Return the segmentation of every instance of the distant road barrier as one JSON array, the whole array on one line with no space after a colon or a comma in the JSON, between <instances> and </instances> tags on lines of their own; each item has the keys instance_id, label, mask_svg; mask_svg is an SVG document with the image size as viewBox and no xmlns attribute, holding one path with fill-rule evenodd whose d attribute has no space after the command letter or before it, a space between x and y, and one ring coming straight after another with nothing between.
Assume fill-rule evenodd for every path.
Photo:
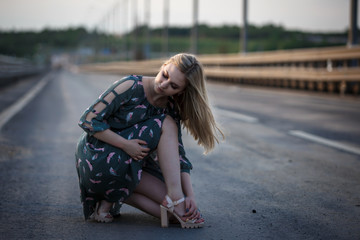
<instances>
[{"instance_id":1,"label":"distant road barrier","mask_svg":"<svg viewBox=\"0 0 360 240\"><path fill-rule=\"evenodd\" d=\"M1 55L0 56L0 86L3 86L14 81L14 79L22 78L28 76L40 73L40 72L44 71L44 69L39 67L34 66L31 62L26 59L12 57Z\"/></svg>"},{"instance_id":2,"label":"distant road barrier","mask_svg":"<svg viewBox=\"0 0 360 240\"><path fill-rule=\"evenodd\" d=\"M326 70L318 69L308 69L286 68L279 69L273 68L258 68L260 67L238 69L222 67L224 68L206 68L205 71L208 79L229 82L265 86L269 86L307 90L312 90L332 92L338 92L342 94L348 93L359 94L360 73L360 69L347 69L337 70L330 72Z\"/></svg>"},{"instance_id":3,"label":"distant road barrier","mask_svg":"<svg viewBox=\"0 0 360 240\"><path fill-rule=\"evenodd\" d=\"M341 46L343 47L310 48L306 49L284 50L249 53L245 55L240 54L212 55L202 56L201 60L204 65L211 66L281 66L304 67L324 68L325 67L341 67L350 66L352 60L360 60L360 47L356 46L350 48Z\"/></svg>"},{"instance_id":4,"label":"distant road barrier","mask_svg":"<svg viewBox=\"0 0 360 240\"><path fill-rule=\"evenodd\" d=\"M316 91L337 92L341 94L359 94L360 82L360 70L359 66L360 52L360 47L349 48L345 47L328 47L330 48L307 49L249 53L245 55L237 54L215 55L199 55L199 59L205 67L206 76L210 80L256 85L289 88ZM80 70L85 71L90 71L124 75L125 74L155 75L164 61L163 59L133 62L116 62L97 64L80 65Z\"/></svg>"}]
</instances>

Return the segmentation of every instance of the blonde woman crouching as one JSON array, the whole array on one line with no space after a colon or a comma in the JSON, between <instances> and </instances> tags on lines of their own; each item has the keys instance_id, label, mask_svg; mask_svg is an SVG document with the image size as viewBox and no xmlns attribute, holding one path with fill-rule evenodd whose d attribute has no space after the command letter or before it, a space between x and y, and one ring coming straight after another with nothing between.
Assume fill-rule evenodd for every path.
<instances>
[{"instance_id":1,"label":"blonde woman crouching","mask_svg":"<svg viewBox=\"0 0 360 240\"><path fill-rule=\"evenodd\" d=\"M224 137L223 132L217 126L209 105L204 75L202 66L192 54L177 54L164 63L156 77L129 76L117 81L96 100L82 115L79 124L85 131L80 138L77 146L76 157L76 164L85 219L93 219L100 222L111 222L119 212L122 203L128 204L161 219L161 227L167 227L169 221L168 216L172 214L172 220L180 222L182 228L198 228L204 226L204 220L199 211L195 199L190 177L190 172L192 165L186 156L181 137L181 126L185 127L199 144L204 147L206 153L214 148L215 142L219 142L218 135Z\"/></svg>"}]
</instances>

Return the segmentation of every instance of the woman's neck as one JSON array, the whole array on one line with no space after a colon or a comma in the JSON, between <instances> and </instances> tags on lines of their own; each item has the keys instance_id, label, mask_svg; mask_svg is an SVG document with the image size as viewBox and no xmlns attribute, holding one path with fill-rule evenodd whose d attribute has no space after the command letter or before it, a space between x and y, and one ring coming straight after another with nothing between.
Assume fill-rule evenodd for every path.
<instances>
[{"instance_id":1,"label":"woman's neck","mask_svg":"<svg viewBox=\"0 0 360 240\"><path fill-rule=\"evenodd\" d=\"M143 84L146 97L150 104L157 107L165 107L167 102L167 96L160 95L155 92L155 77L143 77Z\"/></svg>"}]
</instances>

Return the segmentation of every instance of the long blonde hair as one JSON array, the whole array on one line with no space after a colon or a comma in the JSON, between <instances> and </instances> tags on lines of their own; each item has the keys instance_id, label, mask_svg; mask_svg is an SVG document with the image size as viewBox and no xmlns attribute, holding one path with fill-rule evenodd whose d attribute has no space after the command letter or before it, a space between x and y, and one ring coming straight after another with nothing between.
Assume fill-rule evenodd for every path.
<instances>
[{"instance_id":1,"label":"long blonde hair","mask_svg":"<svg viewBox=\"0 0 360 240\"><path fill-rule=\"evenodd\" d=\"M205 154L212 150L215 146L215 142L219 143L219 134L224 140L224 134L217 124L213 115L211 109L208 99L206 87L206 81L202 65L196 58L196 57L190 54L180 53L170 58L165 64L172 63L183 73L184 73L187 80L187 86L183 93L174 96L175 102L177 103L180 114L182 124L192 135L199 145L203 146L205 150Z\"/></svg>"}]
</instances>

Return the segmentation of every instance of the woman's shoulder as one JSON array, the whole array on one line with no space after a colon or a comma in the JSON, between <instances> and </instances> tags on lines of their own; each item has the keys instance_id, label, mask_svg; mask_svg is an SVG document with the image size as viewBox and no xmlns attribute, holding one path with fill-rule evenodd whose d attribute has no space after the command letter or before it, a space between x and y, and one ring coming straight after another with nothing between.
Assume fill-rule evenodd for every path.
<instances>
[{"instance_id":1,"label":"woman's shoulder","mask_svg":"<svg viewBox=\"0 0 360 240\"><path fill-rule=\"evenodd\" d=\"M121 78L123 79L118 80L113 84L113 88L118 94L124 92L128 90L134 90L138 89L138 86L142 86L142 77L140 76L134 75L130 75L128 76Z\"/></svg>"},{"instance_id":2,"label":"woman's shoulder","mask_svg":"<svg viewBox=\"0 0 360 240\"><path fill-rule=\"evenodd\" d=\"M126 80L141 81L142 81L142 76L140 75L129 75L122 78L122 79Z\"/></svg>"},{"instance_id":3,"label":"woman's shoulder","mask_svg":"<svg viewBox=\"0 0 360 240\"><path fill-rule=\"evenodd\" d=\"M128 75L130 76L126 76L114 82L114 86L115 84L116 86L124 83L126 84L130 84L134 85L140 83L138 82L142 82L142 76L136 75Z\"/></svg>"}]
</instances>

